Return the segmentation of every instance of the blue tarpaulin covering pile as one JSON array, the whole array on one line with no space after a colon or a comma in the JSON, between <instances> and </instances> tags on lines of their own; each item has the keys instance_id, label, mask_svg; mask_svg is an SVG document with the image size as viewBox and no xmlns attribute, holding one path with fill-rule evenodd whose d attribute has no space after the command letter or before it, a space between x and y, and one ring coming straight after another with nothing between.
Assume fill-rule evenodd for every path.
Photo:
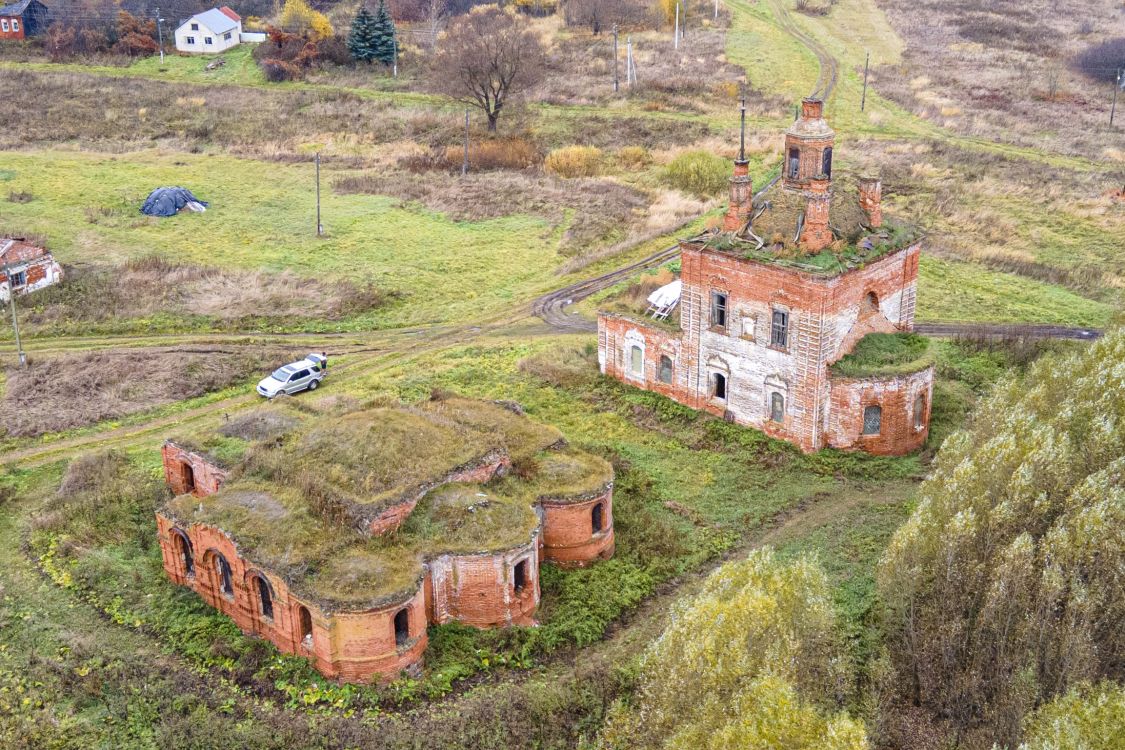
<instances>
[{"instance_id":1,"label":"blue tarpaulin covering pile","mask_svg":"<svg viewBox=\"0 0 1125 750\"><path fill-rule=\"evenodd\" d=\"M189 190L181 187L161 187L152 191L141 208L142 213L152 216L169 217L186 208L193 211L200 212L205 210L208 203L197 199Z\"/></svg>"}]
</instances>

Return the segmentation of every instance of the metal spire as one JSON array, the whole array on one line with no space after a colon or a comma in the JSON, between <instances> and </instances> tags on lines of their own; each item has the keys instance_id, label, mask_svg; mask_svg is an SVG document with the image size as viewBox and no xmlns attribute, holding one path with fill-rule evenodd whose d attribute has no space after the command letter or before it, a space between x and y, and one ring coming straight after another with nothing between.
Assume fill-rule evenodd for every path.
<instances>
[{"instance_id":1,"label":"metal spire","mask_svg":"<svg viewBox=\"0 0 1125 750\"><path fill-rule=\"evenodd\" d=\"M741 162L746 162L745 151L745 131L746 109L746 104L745 95L743 94L740 99L740 148L738 160Z\"/></svg>"}]
</instances>

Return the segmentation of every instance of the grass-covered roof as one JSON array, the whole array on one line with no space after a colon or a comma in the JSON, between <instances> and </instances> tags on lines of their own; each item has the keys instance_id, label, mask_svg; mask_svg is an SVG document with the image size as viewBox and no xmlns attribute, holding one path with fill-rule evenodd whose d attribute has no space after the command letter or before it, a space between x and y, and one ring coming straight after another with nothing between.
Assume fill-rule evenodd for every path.
<instances>
[{"instance_id":1,"label":"grass-covered roof","mask_svg":"<svg viewBox=\"0 0 1125 750\"><path fill-rule=\"evenodd\" d=\"M539 497L567 497L601 489L612 480L612 468L603 460L567 447L559 430L530 421L516 405L440 396L416 406L395 403L365 408L324 408L288 400L268 404L224 422L217 430L177 438L177 442L222 449L230 456L231 477L218 493L202 498L186 495L172 499L163 510L180 524L210 524L230 536L246 561L281 576L298 595L329 609L363 610L404 600L416 590L424 560L446 552L462 554L506 550L529 542L540 521L532 506ZM447 483L450 473L499 450L521 462L521 472L486 484ZM419 500L411 515L396 533L372 538L364 531L365 507L381 508L388 499Z\"/></svg>"},{"instance_id":2,"label":"grass-covered roof","mask_svg":"<svg viewBox=\"0 0 1125 750\"><path fill-rule=\"evenodd\" d=\"M933 359L929 339L914 333L903 332L899 333L870 333L857 342L852 351L831 366L832 374L839 377L858 378L907 374L920 371L932 365Z\"/></svg>"}]
</instances>

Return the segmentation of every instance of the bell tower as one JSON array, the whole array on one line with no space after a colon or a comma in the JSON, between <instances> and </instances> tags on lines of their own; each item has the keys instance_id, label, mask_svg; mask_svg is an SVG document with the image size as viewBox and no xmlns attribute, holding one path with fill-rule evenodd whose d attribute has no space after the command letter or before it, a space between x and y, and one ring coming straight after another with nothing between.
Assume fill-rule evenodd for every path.
<instances>
[{"instance_id":1,"label":"bell tower","mask_svg":"<svg viewBox=\"0 0 1125 750\"><path fill-rule=\"evenodd\" d=\"M740 104L740 144L739 155L735 162L733 175L730 179L730 197L728 210L723 220L723 230L729 232L737 232L744 228L749 220L752 208L753 196L752 182L748 170L748 161L745 155L745 118L746 112L745 97L742 97Z\"/></svg>"},{"instance_id":2,"label":"bell tower","mask_svg":"<svg viewBox=\"0 0 1125 750\"><path fill-rule=\"evenodd\" d=\"M800 116L785 132L783 186L791 190L806 190L811 179L820 175L831 178L834 132L823 117L823 101L815 98L807 98L802 101Z\"/></svg>"}]
</instances>

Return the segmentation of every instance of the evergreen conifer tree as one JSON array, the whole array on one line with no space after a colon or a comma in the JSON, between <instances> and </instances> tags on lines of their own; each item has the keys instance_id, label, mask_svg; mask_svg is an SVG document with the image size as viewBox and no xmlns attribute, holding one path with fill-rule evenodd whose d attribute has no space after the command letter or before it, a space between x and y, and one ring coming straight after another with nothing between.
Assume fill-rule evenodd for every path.
<instances>
[{"instance_id":1,"label":"evergreen conifer tree","mask_svg":"<svg viewBox=\"0 0 1125 750\"><path fill-rule=\"evenodd\" d=\"M377 57L377 40L375 22L375 18L368 10L364 3L360 8L352 24L347 40L347 47L353 59L357 61L370 62Z\"/></svg>"},{"instance_id":2,"label":"evergreen conifer tree","mask_svg":"<svg viewBox=\"0 0 1125 750\"><path fill-rule=\"evenodd\" d=\"M394 62L396 51L396 28L392 17L383 0L380 0L379 6L375 14L373 23L374 59L389 65Z\"/></svg>"}]
</instances>

